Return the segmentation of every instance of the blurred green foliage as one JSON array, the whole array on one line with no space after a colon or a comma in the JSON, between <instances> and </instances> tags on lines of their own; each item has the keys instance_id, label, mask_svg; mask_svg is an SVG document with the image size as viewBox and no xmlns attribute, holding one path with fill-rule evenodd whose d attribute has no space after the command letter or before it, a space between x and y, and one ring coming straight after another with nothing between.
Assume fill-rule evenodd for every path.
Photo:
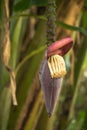
<instances>
[{"instance_id":1,"label":"blurred green foliage","mask_svg":"<svg viewBox=\"0 0 87 130\"><path fill-rule=\"evenodd\" d=\"M68 36L67 30L70 31L69 36L73 36L74 44L72 50L65 57L66 65L68 70L67 74L64 78L62 86L61 91L56 108L51 118L49 119L44 105L44 101L43 96L40 85L38 75L40 65L42 60L44 56L46 45L46 16L45 12L47 4L46 0L5 0L1 0L0 3L0 130L58 130L87 130L87 103L86 105L87 99L87 91L86 93L87 87L87 42L86 44L87 38L87 0L81 0L78 4L78 0L63 1L63 0L56 1L57 8L56 12L58 15L57 22L56 20L57 29L61 31L59 36L57 33L58 39L63 36ZM3 57L2 56L3 49L2 48L4 40L6 37L5 30L5 26L6 16L5 12L6 6L9 13L9 16L6 23L9 23L9 28L8 28L10 35L9 34L10 39L11 53L9 63L9 65L16 75L16 80L17 88L16 93L18 102L18 106L13 106L11 101L12 97L11 94L11 90L9 86L10 81L9 80L9 74L6 69L2 61ZM73 6L80 7L75 13L75 19L73 23L69 24L67 18L73 14L71 13L66 13L68 9L72 9L75 7ZM78 27L75 22L79 20ZM80 20L76 15L81 16ZM66 16L63 16L65 12ZM64 13L58 13L63 12ZM8 5L9 2L9 7Z\"/></svg>"}]
</instances>

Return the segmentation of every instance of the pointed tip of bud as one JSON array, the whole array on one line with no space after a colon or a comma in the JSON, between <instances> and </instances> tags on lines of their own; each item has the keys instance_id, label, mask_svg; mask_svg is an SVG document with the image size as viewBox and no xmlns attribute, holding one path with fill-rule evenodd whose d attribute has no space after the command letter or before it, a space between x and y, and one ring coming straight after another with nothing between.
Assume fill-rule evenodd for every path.
<instances>
[{"instance_id":1,"label":"pointed tip of bud","mask_svg":"<svg viewBox=\"0 0 87 130\"><path fill-rule=\"evenodd\" d=\"M51 117L51 113L49 111L48 115L49 119Z\"/></svg>"}]
</instances>

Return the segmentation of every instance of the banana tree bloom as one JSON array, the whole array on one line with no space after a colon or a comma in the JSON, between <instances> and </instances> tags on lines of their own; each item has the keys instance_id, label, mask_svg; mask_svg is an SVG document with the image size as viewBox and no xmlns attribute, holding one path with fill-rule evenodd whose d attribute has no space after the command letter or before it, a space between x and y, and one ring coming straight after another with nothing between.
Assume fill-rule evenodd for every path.
<instances>
[{"instance_id":1,"label":"banana tree bloom","mask_svg":"<svg viewBox=\"0 0 87 130\"><path fill-rule=\"evenodd\" d=\"M57 41L50 45L48 47L45 53L45 57L40 68L40 72L39 75L42 89L44 96L46 108L49 116L50 117L55 107L57 101L61 86L62 78L66 73L66 69L65 64L63 57L71 48L73 44L73 42L72 38L68 37L66 38L65 38L61 40Z\"/></svg>"}]
</instances>

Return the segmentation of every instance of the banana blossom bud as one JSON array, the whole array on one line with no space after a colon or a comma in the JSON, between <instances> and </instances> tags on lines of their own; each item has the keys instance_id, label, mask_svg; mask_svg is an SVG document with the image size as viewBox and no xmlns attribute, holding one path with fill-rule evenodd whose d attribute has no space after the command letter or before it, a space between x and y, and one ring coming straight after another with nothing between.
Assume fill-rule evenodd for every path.
<instances>
[{"instance_id":1,"label":"banana blossom bud","mask_svg":"<svg viewBox=\"0 0 87 130\"><path fill-rule=\"evenodd\" d=\"M66 74L66 70L65 63L63 57L71 48L73 44L73 42L72 38L68 37L66 38L65 38L61 40L55 42L48 47L46 51L45 57L42 64L40 68L40 72L39 74L41 85L43 92L44 95L46 108L49 116L50 117L55 107L57 101L61 86L62 77Z\"/></svg>"}]
</instances>

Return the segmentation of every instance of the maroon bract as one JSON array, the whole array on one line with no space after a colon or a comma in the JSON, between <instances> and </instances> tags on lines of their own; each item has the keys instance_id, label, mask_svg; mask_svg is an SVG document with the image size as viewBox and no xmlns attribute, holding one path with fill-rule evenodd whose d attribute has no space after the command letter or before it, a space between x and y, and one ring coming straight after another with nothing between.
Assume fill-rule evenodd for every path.
<instances>
[{"instance_id":1,"label":"maroon bract","mask_svg":"<svg viewBox=\"0 0 87 130\"><path fill-rule=\"evenodd\" d=\"M46 51L46 55L40 68L40 74L39 74L41 85L43 92L44 95L46 108L49 116L51 116L51 114L53 111L55 107L57 101L61 86L61 82L62 78L61 77L57 78L52 78L50 74L50 69L49 71L48 62L47 64L48 60L47 59L51 56L57 54L62 56L68 52L72 46L73 42L73 40L72 39L68 37L69 38L65 38L59 41L57 41L49 46Z\"/></svg>"},{"instance_id":2,"label":"maroon bract","mask_svg":"<svg viewBox=\"0 0 87 130\"><path fill-rule=\"evenodd\" d=\"M72 38L68 37L66 38L65 38L61 40L55 42L48 47L47 52L47 58L55 54L57 54L63 56L70 50L73 44L73 42Z\"/></svg>"}]
</instances>

